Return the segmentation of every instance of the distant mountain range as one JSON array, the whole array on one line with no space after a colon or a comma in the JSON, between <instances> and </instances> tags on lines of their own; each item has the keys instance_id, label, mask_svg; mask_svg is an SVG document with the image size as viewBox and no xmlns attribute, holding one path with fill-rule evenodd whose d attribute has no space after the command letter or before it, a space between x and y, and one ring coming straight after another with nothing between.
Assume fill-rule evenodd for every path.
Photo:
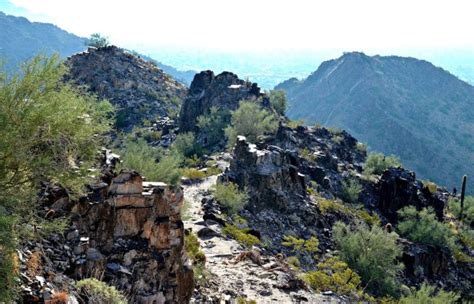
<instances>
[{"instance_id":1,"label":"distant mountain range","mask_svg":"<svg viewBox=\"0 0 474 304\"><path fill-rule=\"evenodd\" d=\"M0 62L4 63L4 68L8 71L12 71L18 68L20 64L39 54L51 55L56 52L63 58L65 58L79 52L86 50L86 39L67 32L52 24L35 22L30 22L27 18L7 15L0 11ZM194 77L195 71L180 71L172 67L153 60L156 65L177 80L185 84L189 85ZM152 60L149 56L141 56L148 60Z\"/></svg>"},{"instance_id":2,"label":"distant mountain range","mask_svg":"<svg viewBox=\"0 0 474 304\"><path fill-rule=\"evenodd\" d=\"M302 119L308 124L320 123L345 129L360 140L368 143L370 149L399 156L406 167L416 170L421 178L429 179L449 187L459 186L463 173L471 176L469 189L474 189L474 87L426 61L409 58L393 56L386 57L378 56L369 57L362 53L345 53L340 58L322 63L316 71L304 80L290 79L275 87L287 92L290 104L288 114L291 118Z\"/></svg>"}]
</instances>

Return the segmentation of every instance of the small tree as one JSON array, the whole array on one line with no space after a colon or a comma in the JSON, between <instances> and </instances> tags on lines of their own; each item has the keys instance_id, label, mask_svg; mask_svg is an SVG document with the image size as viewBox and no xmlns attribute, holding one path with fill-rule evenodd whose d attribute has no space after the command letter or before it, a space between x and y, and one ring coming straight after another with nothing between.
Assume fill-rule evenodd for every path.
<instances>
[{"instance_id":1,"label":"small tree","mask_svg":"<svg viewBox=\"0 0 474 304\"><path fill-rule=\"evenodd\" d=\"M273 90L269 92L269 95L270 101L273 107L279 115L283 116L285 113L287 109L288 105L287 97L285 92L281 90Z\"/></svg>"},{"instance_id":2,"label":"small tree","mask_svg":"<svg viewBox=\"0 0 474 304\"><path fill-rule=\"evenodd\" d=\"M92 47L99 48L107 47L110 43L108 39L108 37L103 36L99 33L94 33L87 39L86 44L86 46Z\"/></svg>"},{"instance_id":3,"label":"small tree","mask_svg":"<svg viewBox=\"0 0 474 304\"><path fill-rule=\"evenodd\" d=\"M401 255L402 251L401 247L397 243L397 235L394 233L388 233L381 228L375 225L370 229L364 223L358 223L352 231L349 226L341 222L337 222L334 226L333 231L334 239L341 253L341 259L359 274L363 282L369 290L377 294L386 294L395 295L397 292L397 277L403 266L397 263L397 258Z\"/></svg>"},{"instance_id":4,"label":"small tree","mask_svg":"<svg viewBox=\"0 0 474 304\"><path fill-rule=\"evenodd\" d=\"M224 128L227 126L226 121L228 121L230 114L228 111L220 110L215 107L211 107L210 112L202 115L197 118L197 125L201 134L205 135L206 141L205 146L212 146L220 142L225 137Z\"/></svg>"},{"instance_id":5,"label":"small tree","mask_svg":"<svg viewBox=\"0 0 474 304\"><path fill-rule=\"evenodd\" d=\"M437 293L435 287L429 285L425 283L423 283L420 288L420 289L407 296L403 296L398 303L401 304L423 304L427 303L432 304L451 304L458 303L459 298L455 293L442 290L441 288Z\"/></svg>"},{"instance_id":6,"label":"small tree","mask_svg":"<svg viewBox=\"0 0 474 304\"><path fill-rule=\"evenodd\" d=\"M225 129L225 133L228 139L229 146L233 146L235 144L237 136L240 135L246 136L249 141L254 142L262 135L267 134L275 133L278 127L278 123L273 115L264 109L262 109L258 103L247 101L241 101L238 109L232 112L231 123L232 124Z\"/></svg>"},{"instance_id":7,"label":"small tree","mask_svg":"<svg viewBox=\"0 0 474 304\"><path fill-rule=\"evenodd\" d=\"M358 202L360 193L362 191L362 187L358 181L354 179L350 179L342 182L341 192L341 196L344 201L352 204L356 204Z\"/></svg>"}]
</instances>

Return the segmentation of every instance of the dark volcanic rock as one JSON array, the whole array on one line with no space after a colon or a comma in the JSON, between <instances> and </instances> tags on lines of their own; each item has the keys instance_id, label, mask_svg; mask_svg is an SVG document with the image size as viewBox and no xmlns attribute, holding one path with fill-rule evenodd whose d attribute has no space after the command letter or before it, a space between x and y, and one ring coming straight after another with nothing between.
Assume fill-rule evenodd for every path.
<instances>
[{"instance_id":1,"label":"dark volcanic rock","mask_svg":"<svg viewBox=\"0 0 474 304\"><path fill-rule=\"evenodd\" d=\"M185 100L181 109L179 127L181 132L193 131L197 131L196 122L198 116L209 113L212 107L227 111L237 109L241 100L251 100L261 102L262 106L270 108L268 97L261 92L257 84L239 79L237 75L229 72L224 72L216 76L212 71L204 71L195 75L194 79L191 85ZM230 115L227 119L230 121Z\"/></svg>"},{"instance_id":2,"label":"dark volcanic rock","mask_svg":"<svg viewBox=\"0 0 474 304\"><path fill-rule=\"evenodd\" d=\"M140 125L144 119L152 121L158 117L168 116L172 112L177 112L187 91L186 87L173 79L154 65L115 46L110 46L96 49L91 48L86 52L77 54L68 58L66 64L69 68L69 72L66 78L79 85L85 85L92 92L96 94L101 98L107 99L120 110L117 115L117 126L126 129L130 129L135 125Z\"/></svg>"},{"instance_id":3,"label":"dark volcanic rock","mask_svg":"<svg viewBox=\"0 0 474 304\"><path fill-rule=\"evenodd\" d=\"M376 207L390 222L395 223L397 222L397 211L406 206L415 206L419 210L426 207L431 207L434 209L439 220L443 219L443 215L445 204L446 203L435 194L431 194L429 190L423 186L423 183L417 180L414 172L409 171L402 168L390 168L383 173L378 186L379 196L378 204Z\"/></svg>"}]
</instances>

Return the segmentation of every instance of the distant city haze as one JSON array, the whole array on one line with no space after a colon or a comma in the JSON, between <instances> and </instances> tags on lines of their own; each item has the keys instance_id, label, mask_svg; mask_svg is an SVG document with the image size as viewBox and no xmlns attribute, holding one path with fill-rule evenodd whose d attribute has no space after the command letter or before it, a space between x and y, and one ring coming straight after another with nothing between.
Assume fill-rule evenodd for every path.
<instances>
[{"instance_id":1,"label":"distant city haze","mask_svg":"<svg viewBox=\"0 0 474 304\"><path fill-rule=\"evenodd\" d=\"M95 31L108 36L113 44L140 52L179 69L194 69L232 70L242 76L258 81L264 88L271 88L279 82L291 77L303 78L316 69L322 61L338 57L347 51L360 51L371 54L411 56L427 60L450 71L464 80L474 83L474 42L472 31L474 24L472 1L462 0L440 1L418 1L400 0L394 1L362 0L358 1L260 0L219 1L215 0L124 1L10 0L0 0L0 9L6 13L26 17L30 20L52 23L74 34L86 37Z\"/></svg>"}]
</instances>

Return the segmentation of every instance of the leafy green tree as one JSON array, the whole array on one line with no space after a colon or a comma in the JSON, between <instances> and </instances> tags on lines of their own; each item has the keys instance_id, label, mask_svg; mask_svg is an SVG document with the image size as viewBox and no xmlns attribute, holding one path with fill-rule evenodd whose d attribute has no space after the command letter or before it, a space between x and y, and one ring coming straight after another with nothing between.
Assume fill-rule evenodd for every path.
<instances>
[{"instance_id":1,"label":"leafy green tree","mask_svg":"<svg viewBox=\"0 0 474 304\"><path fill-rule=\"evenodd\" d=\"M474 224L474 196L467 196L465 197L464 206L464 220L469 224ZM457 217L455 218L459 218L461 211L461 207L460 200L457 198L451 198L448 200L448 204L449 210Z\"/></svg>"},{"instance_id":2,"label":"leafy green tree","mask_svg":"<svg viewBox=\"0 0 474 304\"><path fill-rule=\"evenodd\" d=\"M87 39L86 44L88 46L98 48L107 47L110 43L107 37L104 36L99 33L94 33Z\"/></svg>"},{"instance_id":3,"label":"leafy green tree","mask_svg":"<svg viewBox=\"0 0 474 304\"><path fill-rule=\"evenodd\" d=\"M51 58L38 56L24 66L23 70L10 78L1 77L0 90L0 217L2 222L0 235L13 234L11 241L0 237L0 270L7 262L12 242L17 240L16 233L22 230L12 228L19 223L26 221L40 225L42 219L35 217L34 204L41 180L60 184L66 188L72 197L81 195L89 173L88 169L92 167L102 144L106 138L104 134L110 129L110 121L113 107L107 102L98 100L94 97L81 92L76 88L63 82L65 69L56 55ZM9 284L0 274L0 293L3 299L8 299L7 291L3 288Z\"/></svg>"},{"instance_id":4,"label":"leafy green tree","mask_svg":"<svg viewBox=\"0 0 474 304\"><path fill-rule=\"evenodd\" d=\"M451 304L458 303L459 298L455 293L451 292L447 292L443 290L436 291L435 287L429 285L425 283L423 283L419 290L407 296L403 296L398 303L401 304Z\"/></svg>"},{"instance_id":5,"label":"leafy green tree","mask_svg":"<svg viewBox=\"0 0 474 304\"><path fill-rule=\"evenodd\" d=\"M197 118L197 125L200 130L200 133L204 135L206 141L204 145L207 146L212 146L218 143L225 137L224 128L227 126L226 122L231 114L227 111L219 110L218 108L212 107L209 113L202 115Z\"/></svg>"},{"instance_id":6,"label":"leafy green tree","mask_svg":"<svg viewBox=\"0 0 474 304\"><path fill-rule=\"evenodd\" d=\"M285 115L288 105L287 97L285 92L281 90L273 90L269 92L269 94L270 102L277 113L282 116Z\"/></svg>"},{"instance_id":7,"label":"leafy green tree","mask_svg":"<svg viewBox=\"0 0 474 304\"><path fill-rule=\"evenodd\" d=\"M392 155L390 156L386 156L381 153L370 153L367 158L364 168L364 172L368 175L375 174L381 174L389 168L394 167L400 167L401 165L400 161L397 157Z\"/></svg>"},{"instance_id":8,"label":"leafy green tree","mask_svg":"<svg viewBox=\"0 0 474 304\"><path fill-rule=\"evenodd\" d=\"M401 219L397 227L401 234L406 236L411 240L418 243L440 246L447 246L453 249L455 248L455 237L447 225L437 220L434 210L431 208L424 208L420 211L417 211L415 207L409 206L397 211Z\"/></svg>"},{"instance_id":9,"label":"leafy green tree","mask_svg":"<svg viewBox=\"0 0 474 304\"><path fill-rule=\"evenodd\" d=\"M213 191L213 195L216 200L225 208L226 208L229 213L229 215L233 215L242 210L244 206L247 202L249 197L246 191L239 190L237 185L233 183L229 182L230 183L217 183Z\"/></svg>"},{"instance_id":10,"label":"leafy green tree","mask_svg":"<svg viewBox=\"0 0 474 304\"><path fill-rule=\"evenodd\" d=\"M261 108L258 103L247 101L241 101L238 109L232 112L231 123L232 124L225 129L225 133L228 139L228 145L232 147L235 143L238 135L246 136L250 142L254 142L262 135L275 133L278 127L278 123L274 116L266 110Z\"/></svg>"},{"instance_id":11,"label":"leafy green tree","mask_svg":"<svg viewBox=\"0 0 474 304\"><path fill-rule=\"evenodd\" d=\"M182 133L177 135L172 145L172 149L177 153L181 154L185 157L191 157L195 155L199 155L198 156L202 154L202 150L201 148L196 142L194 134L191 132L185 132L187 133Z\"/></svg>"},{"instance_id":12,"label":"leafy green tree","mask_svg":"<svg viewBox=\"0 0 474 304\"><path fill-rule=\"evenodd\" d=\"M341 259L345 262L360 275L362 281L369 290L374 293L380 295L388 294L393 295L397 295L397 277L402 269L402 265L397 263L397 258L401 255L402 251L401 247L397 243L397 235L394 233L388 233L381 228L375 225L370 229L364 223L358 223L352 231L350 227L341 222L337 222L333 228L333 233L336 244L340 251Z\"/></svg>"}]
</instances>

